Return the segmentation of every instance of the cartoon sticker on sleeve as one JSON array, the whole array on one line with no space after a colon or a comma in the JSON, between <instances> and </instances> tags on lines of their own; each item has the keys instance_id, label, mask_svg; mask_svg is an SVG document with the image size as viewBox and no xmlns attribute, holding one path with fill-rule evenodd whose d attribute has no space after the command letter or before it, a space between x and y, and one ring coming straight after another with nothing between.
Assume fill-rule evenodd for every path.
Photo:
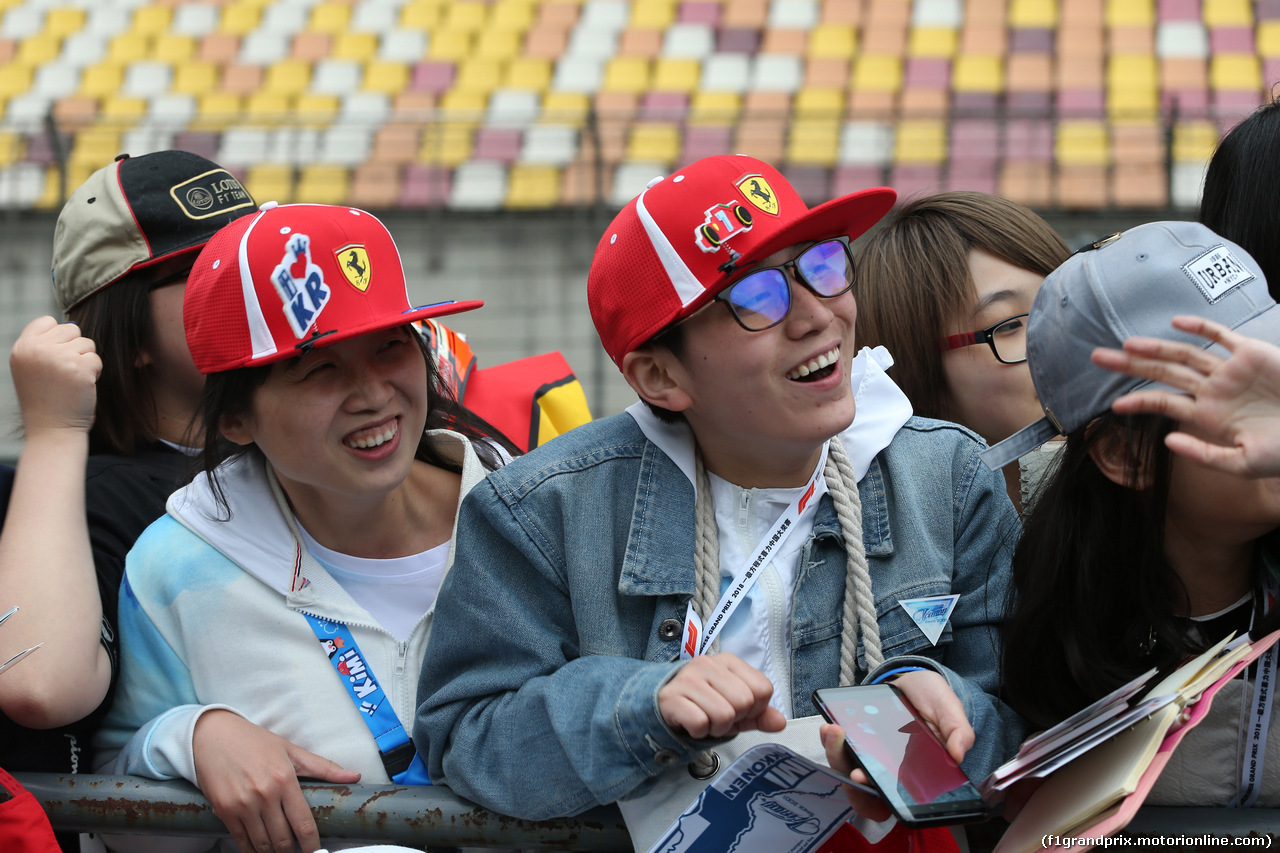
<instances>
[{"instance_id":1,"label":"cartoon sticker on sleeve","mask_svg":"<svg viewBox=\"0 0 1280 853\"><path fill-rule=\"evenodd\" d=\"M331 296L331 290L325 282L320 267L312 261L309 236L295 233L287 242L284 256L272 273L272 280L282 301L285 315L296 337L302 339Z\"/></svg>"},{"instance_id":2,"label":"cartoon sticker on sleeve","mask_svg":"<svg viewBox=\"0 0 1280 853\"><path fill-rule=\"evenodd\" d=\"M936 645L959 598L959 594L950 594L898 601L932 645Z\"/></svg>"}]
</instances>

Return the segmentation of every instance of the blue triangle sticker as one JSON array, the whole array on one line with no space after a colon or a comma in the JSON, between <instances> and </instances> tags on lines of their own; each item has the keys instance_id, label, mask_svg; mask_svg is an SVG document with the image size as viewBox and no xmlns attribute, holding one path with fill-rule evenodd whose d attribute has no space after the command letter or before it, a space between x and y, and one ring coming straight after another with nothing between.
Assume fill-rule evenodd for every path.
<instances>
[{"instance_id":1,"label":"blue triangle sticker","mask_svg":"<svg viewBox=\"0 0 1280 853\"><path fill-rule=\"evenodd\" d=\"M959 593L898 601L932 645L936 645L959 597Z\"/></svg>"}]
</instances>

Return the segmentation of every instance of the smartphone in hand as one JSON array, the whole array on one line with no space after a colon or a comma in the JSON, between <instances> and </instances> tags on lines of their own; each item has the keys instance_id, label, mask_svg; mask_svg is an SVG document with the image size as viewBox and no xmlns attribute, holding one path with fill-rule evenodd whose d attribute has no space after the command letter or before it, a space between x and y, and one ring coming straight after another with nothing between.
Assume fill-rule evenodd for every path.
<instances>
[{"instance_id":1,"label":"smartphone in hand","mask_svg":"<svg viewBox=\"0 0 1280 853\"><path fill-rule=\"evenodd\" d=\"M901 693L889 684L818 689L813 694L814 704L826 720L842 727L846 734L846 751L865 772L901 822L911 828L977 822L990 818L991 812L978 791L938 738Z\"/></svg>"}]
</instances>

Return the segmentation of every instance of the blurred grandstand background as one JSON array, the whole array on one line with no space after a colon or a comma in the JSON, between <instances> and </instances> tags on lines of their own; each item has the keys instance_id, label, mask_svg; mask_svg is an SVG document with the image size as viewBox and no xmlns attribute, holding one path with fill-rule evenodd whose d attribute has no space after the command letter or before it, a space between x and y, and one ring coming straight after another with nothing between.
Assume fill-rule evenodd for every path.
<instances>
[{"instance_id":1,"label":"blurred grandstand background","mask_svg":"<svg viewBox=\"0 0 1280 853\"><path fill-rule=\"evenodd\" d=\"M556 347L575 365L596 414L616 412L633 399L596 345L582 294L591 251L613 212L654 177L708 153L748 153L776 163L810 202L884 183L907 195L961 187L1001 194L1044 212L1072 244L1135 221L1195 215L1205 165L1220 134L1263 101L1280 75L1280 0L461 0L0 0L0 221L0 294L5 348L28 319L52 309L47 274L53 220L68 191L118 154L184 147L221 163L240 176L258 200L346 203L383 213L400 242L420 301L479 295L490 306L458 320L485 365ZM8 374L0 376L0 417L12 419Z\"/></svg>"}]
</instances>

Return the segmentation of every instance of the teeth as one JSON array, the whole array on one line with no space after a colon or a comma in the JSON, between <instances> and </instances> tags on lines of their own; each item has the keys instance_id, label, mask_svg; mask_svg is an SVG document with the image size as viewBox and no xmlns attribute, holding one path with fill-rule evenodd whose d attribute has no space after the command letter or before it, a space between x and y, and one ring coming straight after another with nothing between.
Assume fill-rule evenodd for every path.
<instances>
[{"instance_id":1,"label":"teeth","mask_svg":"<svg viewBox=\"0 0 1280 853\"><path fill-rule=\"evenodd\" d=\"M836 363L839 359L840 351L838 346L831 350L799 366L786 374L786 378L795 380L803 377Z\"/></svg>"},{"instance_id":2,"label":"teeth","mask_svg":"<svg viewBox=\"0 0 1280 853\"><path fill-rule=\"evenodd\" d=\"M377 447L392 439L398 431L398 422L393 420L387 427L374 434L353 439L348 439L345 443L349 446L361 449L369 449Z\"/></svg>"}]
</instances>

